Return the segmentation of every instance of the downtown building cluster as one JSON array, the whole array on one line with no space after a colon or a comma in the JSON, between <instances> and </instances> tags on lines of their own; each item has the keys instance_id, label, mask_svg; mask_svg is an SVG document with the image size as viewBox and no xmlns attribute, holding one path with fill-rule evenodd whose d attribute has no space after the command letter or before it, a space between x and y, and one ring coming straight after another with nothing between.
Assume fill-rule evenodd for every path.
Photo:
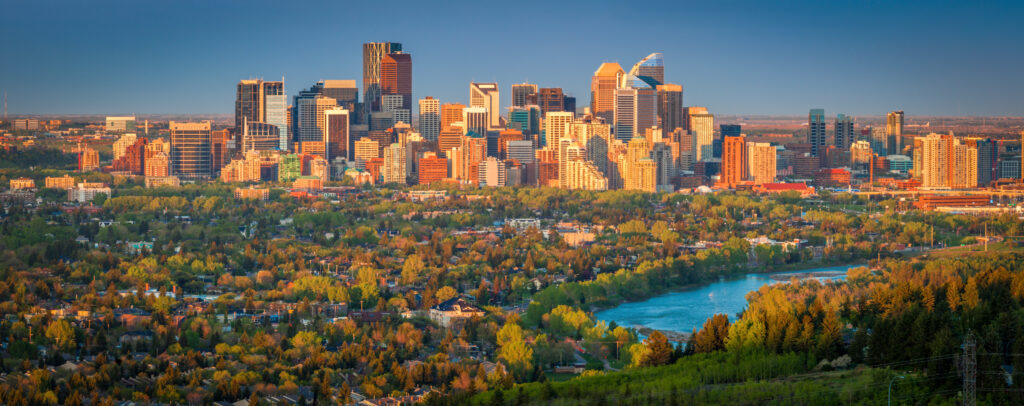
<instances>
[{"instance_id":1,"label":"downtown building cluster","mask_svg":"<svg viewBox=\"0 0 1024 406\"><path fill-rule=\"evenodd\" d=\"M626 69L614 61L600 64L590 79L590 105L578 107L576 99L559 88L527 83L511 84L505 100L498 83L469 82L467 104L443 101L430 96L413 101L412 58L398 42L364 43L362 51L363 72L361 87L356 80L322 80L288 97L283 81L248 79L237 82L233 126L215 129L211 122L170 122L168 141L134 136L134 117L110 117L106 127L126 134L115 144L111 172L146 176L148 185L172 185L182 181L217 179L227 182L285 181L300 189L318 189L328 182L348 179L357 184L428 184L436 182L481 186L527 185L590 190L625 189L653 192L705 186L734 189L778 188L780 178L793 185L843 188L884 179L905 188L981 188L1006 175L992 140L979 137L958 138L951 135L905 136L903 111L889 112L884 126L856 128L854 117L839 113L829 128L824 109L810 109L804 141L785 143L745 135L740 124L715 124L715 116L705 107L683 105L683 86L666 82L663 55L654 52ZM82 150L79 169L90 170L100 166L95 151Z\"/></svg>"},{"instance_id":2,"label":"downtown building cluster","mask_svg":"<svg viewBox=\"0 0 1024 406\"><path fill-rule=\"evenodd\" d=\"M485 186L532 185L594 190L623 188L649 191L674 190L681 171L691 171L698 163L713 161L713 117L704 107L683 107L683 86L665 83L662 54L656 52L636 63L627 73L618 63L603 63L591 77L591 105L578 110L575 97L565 94L561 88L525 83L511 85L511 102L504 107L498 83L469 83L469 104L445 102L429 96L412 101L412 58L398 43L364 43L362 87L353 80L323 80L287 99L283 81L243 80L237 84L233 127L216 131L209 122L189 123L171 122L166 176L188 181L218 178L227 182L270 181L296 181L312 177L324 182L349 178L358 183L425 184L439 182ZM145 175L145 140L124 138L129 153L116 156L115 169Z\"/></svg>"}]
</instances>

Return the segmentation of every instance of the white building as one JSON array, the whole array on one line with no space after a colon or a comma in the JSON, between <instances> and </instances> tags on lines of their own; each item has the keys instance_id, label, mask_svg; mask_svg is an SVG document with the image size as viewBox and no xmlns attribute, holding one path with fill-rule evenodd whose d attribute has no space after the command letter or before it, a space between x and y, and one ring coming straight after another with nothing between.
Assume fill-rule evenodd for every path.
<instances>
[{"instance_id":1,"label":"white building","mask_svg":"<svg viewBox=\"0 0 1024 406\"><path fill-rule=\"evenodd\" d=\"M81 203L86 203L92 201L97 195L102 193L109 197L111 194L111 189L103 183L78 183L75 187L68 189L68 200L71 201Z\"/></svg>"}]
</instances>

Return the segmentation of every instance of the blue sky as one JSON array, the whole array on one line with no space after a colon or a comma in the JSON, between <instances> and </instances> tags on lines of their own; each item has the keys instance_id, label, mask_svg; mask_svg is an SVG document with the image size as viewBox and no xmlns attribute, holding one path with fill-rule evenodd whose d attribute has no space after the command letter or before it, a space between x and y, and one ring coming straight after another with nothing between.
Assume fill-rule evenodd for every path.
<instances>
[{"instance_id":1,"label":"blue sky","mask_svg":"<svg viewBox=\"0 0 1024 406\"><path fill-rule=\"evenodd\" d=\"M603 61L617 61L626 69L649 52L664 52L667 82L683 84L685 105L703 105L720 114L804 115L812 107L826 108L827 114L877 115L899 108L911 115L1024 115L1024 2L994 1L665 1L573 2L551 1L328 1L0 1L0 90L7 92L11 114L232 113L235 83L241 78L284 79L290 95L320 79L361 79L361 43L371 41L399 41L414 60L414 99L430 95L447 102L467 102L469 81L498 81L506 105L511 84L526 81L545 87L563 87L582 106L589 104L589 77Z\"/></svg>"}]
</instances>

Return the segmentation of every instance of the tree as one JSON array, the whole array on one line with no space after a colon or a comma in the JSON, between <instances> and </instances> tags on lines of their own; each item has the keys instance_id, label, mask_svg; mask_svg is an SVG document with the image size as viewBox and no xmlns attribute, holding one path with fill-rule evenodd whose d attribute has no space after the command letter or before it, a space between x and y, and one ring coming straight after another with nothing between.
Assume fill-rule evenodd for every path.
<instances>
[{"instance_id":1,"label":"tree","mask_svg":"<svg viewBox=\"0 0 1024 406\"><path fill-rule=\"evenodd\" d=\"M641 362L641 366L656 366L668 364L672 356L672 348L668 342L667 337L659 331L655 331L644 341L647 349Z\"/></svg>"},{"instance_id":2,"label":"tree","mask_svg":"<svg viewBox=\"0 0 1024 406\"><path fill-rule=\"evenodd\" d=\"M444 286L436 292L435 296L439 302L443 302L455 297L457 293L453 287L449 286Z\"/></svg>"},{"instance_id":3,"label":"tree","mask_svg":"<svg viewBox=\"0 0 1024 406\"><path fill-rule=\"evenodd\" d=\"M47 326L45 333L46 337L53 342L55 347L62 351L67 351L73 349L75 345L74 336L75 338L74 330L68 322L62 319L51 321L51 323Z\"/></svg>"},{"instance_id":4,"label":"tree","mask_svg":"<svg viewBox=\"0 0 1024 406\"><path fill-rule=\"evenodd\" d=\"M520 375L530 370L533 357L533 350L524 342L522 328L513 321L508 321L497 333L497 342L499 346L499 359L504 360L513 370Z\"/></svg>"},{"instance_id":5,"label":"tree","mask_svg":"<svg viewBox=\"0 0 1024 406\"><path fill-rule=\"evenodd\" d=\"M729 324L727 315L717 314L707 320L700 331L695 335L695 352L701 353L717 351L725 348L725 341L729 334Z\"/></svg>"}]
</instances>

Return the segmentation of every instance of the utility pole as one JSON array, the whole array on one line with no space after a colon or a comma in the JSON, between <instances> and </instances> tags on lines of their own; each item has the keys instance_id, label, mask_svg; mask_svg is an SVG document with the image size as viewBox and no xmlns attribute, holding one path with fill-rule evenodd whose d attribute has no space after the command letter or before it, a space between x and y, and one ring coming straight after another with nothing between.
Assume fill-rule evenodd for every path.
<instances>
[{"instance_id":1,"label":"utility pole","mask_svg":"<svg viewBox=\"0 0 1024 406\"><path fill-rule=\"evenodd\" d=\"M976 406L976 368L977 364L976 355L976 340L973 333L969 331L966 338L963 346L964 350L963 359L964 372L963 379L963 406Z\"/></svg>"}]
</instances>

